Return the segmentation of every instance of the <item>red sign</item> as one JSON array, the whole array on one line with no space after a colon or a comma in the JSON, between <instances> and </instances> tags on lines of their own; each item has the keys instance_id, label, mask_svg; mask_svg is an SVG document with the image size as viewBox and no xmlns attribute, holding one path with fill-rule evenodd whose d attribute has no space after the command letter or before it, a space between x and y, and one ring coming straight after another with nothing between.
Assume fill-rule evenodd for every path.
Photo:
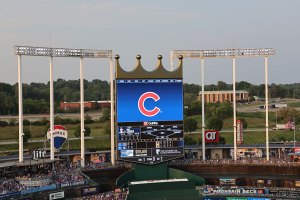
<instances>
[{"instance_id":1,"label":"red sign","mask_svg":"<svg viewBox=\"0 0 300 200\"><path fill-rule=\"evenodd\" d=\"M205 142L209 143L210 142L219 142L219 131L217 130L206 130L205 133Z\"/></svg>"},{"instance_id":2,"label":"red sign","mask_svg":"<svg viewBox=\"0 0 300 200\"><path fill-rule=\"evenodd\" d=\"M300 152L300 148L298 147L299 148L294 148L294 153L299 153Z\"/></svg>"}]
</instances>

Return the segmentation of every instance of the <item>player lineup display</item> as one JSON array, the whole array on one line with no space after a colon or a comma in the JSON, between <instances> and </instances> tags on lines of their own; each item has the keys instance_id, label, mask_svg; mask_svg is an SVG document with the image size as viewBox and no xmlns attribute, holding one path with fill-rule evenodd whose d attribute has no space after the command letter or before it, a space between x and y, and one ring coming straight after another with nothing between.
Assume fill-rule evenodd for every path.
<instances>
[{"instance_id":1,"label":"player lineup display","mask_svg":"<svg viewBox=\"0 0 300 200\"><path fill-rule=\"evenodd\" d=\"M183 136L183 92L182 79L117 79L116 83L117 95L117 135L118 139L117 146L119 160L149 164L154 164L166 161L183 156L184 141Z\"/></svg>"}]
</instances>

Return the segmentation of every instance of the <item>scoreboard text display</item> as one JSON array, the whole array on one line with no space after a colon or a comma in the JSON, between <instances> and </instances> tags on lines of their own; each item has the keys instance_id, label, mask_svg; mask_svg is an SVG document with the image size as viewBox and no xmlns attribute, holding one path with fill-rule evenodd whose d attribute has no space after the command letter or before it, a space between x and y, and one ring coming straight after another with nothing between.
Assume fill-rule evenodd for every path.
<instances>
[{"instance_id":1,"label":"scoreboard text display","mask_svg":"<svg viewBox=\"0 0 300 200\"><path fill-rule=\"evenodd\" d=\"M116 83L117 99L117 144L118 160L148 164L156 164L183 156L184 141L183 138L183 87L182 79L117 79Z\"/></svg>"}]
</instances>

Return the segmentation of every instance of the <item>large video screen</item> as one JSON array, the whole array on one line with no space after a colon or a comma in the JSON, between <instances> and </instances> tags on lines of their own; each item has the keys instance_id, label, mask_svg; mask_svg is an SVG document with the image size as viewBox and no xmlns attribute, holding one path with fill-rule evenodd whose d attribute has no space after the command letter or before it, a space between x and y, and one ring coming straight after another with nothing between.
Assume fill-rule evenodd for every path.
<instances>
[{"instance_id":1,"label":"large video screen","mask_svg":"<svg viewBox=\"0 0 300 200\"><path fill-rule=\"evenodd\" d=\"M182 79L131 79L129 80L119 79L116 81L117 101L117 135L118 139L117 143L118 160L148 164L154 164L163 162L183 156L183 149L184 145L183 134L183 92Z\"/></svg>"}]
</instances>

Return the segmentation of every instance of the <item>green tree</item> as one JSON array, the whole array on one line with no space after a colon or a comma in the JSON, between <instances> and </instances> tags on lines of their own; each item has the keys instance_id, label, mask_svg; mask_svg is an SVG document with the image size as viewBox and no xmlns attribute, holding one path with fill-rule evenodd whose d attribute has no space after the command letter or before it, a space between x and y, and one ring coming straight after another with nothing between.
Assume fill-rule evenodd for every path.
<instances>
[{"instance_id":1,"label":"green tree","mask_svg":"<svg viewBox=\"0 0 300 200\"><path fill-rule=\"evenodd\" d=\"M184 140L185 145L193 145L197 144L197 141L192 138L193 137L186 136L185 135Z\"/></svg>"},{"instance_id":2,"label":"green tree","mask_svg":"<svg viewBox=\"0 0 300 200\"><path fill-rule=\"evenodd\" d=\"M185 107L185 115L188 116L192 116L201 114L202 108L201 102L197 100L196 101L190 102L190 103L186 109Z\"/></svg>"},{"instance_id":3,"label":"green tree","mask_svg":"<svg viewBox=\"0 0 300 200\"><path fill-rule=\"evenodd\" d=\"M24 113L28 114L35 113L41 114L42 113L48 113L49 109L49 103L47 102L43 99L39 100L33 99L25 99L24 102Z\"/></svg>"},{"instance_id":4,"label":"green tree","mask_svg":"<svg viewBox=\"0 0 300 200\"><path fill-rule=\"evenodd\" d=\"M43 131L45 135L46 135L50 127L50 122L47 122L47 123L44 127Z\"/></svg>"},{"instance_id":5,"label":"green tree","mask_svg":"<svg viewBox=\"0 0 300 200\"><path fill-rule=\"evenodd\" d=\"M94 122L94 119L93 121L90 115L85 115L85 120L84 120L86 124L90 124Z\"/></svg>"},{"instance_id":6,"label":"green tree","mask_svg":"<svg viewBox=\"0 0 300 200\"><path fill-rule=\"evenodd\" d=\"M221 130L223 126L223 120L218 116L214 116L210 117L207 121L207 124L206 125L208 129L217 130Z\"/></svg>"},{"instance_id":7,"label":"green tree","mask_svg":"<svg viewBox=\"0 0 300 200\"><path fill-rule=\"evenodd\" d=\"M100 119L101 122L104 122L109 120L110 118L110 109L106 108L105 107L102 111L102 117Z\"/></svg>"},{"instance_id":8,"label":"green tree","mask_svg":"<svg viewBox=\"0 0 300 200\"><path fill-rule=\"evenodd\" d=\"M184 93L184 103L186 106L190 106L193 101L197 100L198 95L194 93Z\"/></svg>"},{"instance_id":9,"label":"green tree","mask_svg":"<svg viewBox=\"0 0 300 200\"><path fill-rule=\"evenodd\" d=\"M217 90L227 90L228 88L227 84L225 83L227 82L222 81L218 81L217 84Z\"/></svg>"},{"instance_id":10,"label":"green tree","mask_svg":"<svg viewBox=\"0 0 300 200\"><path fill-rule=\"evenodd\" d=\"M59 116L55 116L54 119L54 124L57 125L62 125L64 120L60 117Z\"/></svg>"},{"instance_id":11,"label":"green tree","mask_svg":"<svg viewBox=\"0 0 300 200\"><path fill-rule=\"evenodd\" d=\"M191 132L196 130L197 128L197 121L195 119L191 118L185 118L184 121L184 131L188 132L192 133Z\"/></svg>"},{"instance_id":12,"label":"green tree","mask_svg":"<svg viewBox=\"0 0 300 200\"><path fill-rule=\"evenodd\" d=\"M251 88L252 84L244 81L240 81L242 82L237 82L236 85L236 89L239 90L247 90L247 91Z\"/></svg>"},{"instance_id":13,"label":"green tree","mask_svg":"<svg viewBox=\"0 0 300 200\"><path fill-rule=\"evenodd\" d=\"M76 137L80 137L81 135L81 125L77 125L74 130L74 134ZM90 135L91 133L91 129L87 126L85 126L84 129L85 129L84 134L85 137Z\"/></svg>"},{"instance_id":14,"label":"green tree","mask_svg":"<svg viewBox=\"0 0 300 200\"><path fill-rule=\"evenodd\" d=\"M105 134L111 134L111 125L110 121L106 121L105 123L104 130Z\"/></svg>"},{"instance_id":15,"label":"green tree","mask_svg":"<svg viewBox=\"0 0 300 200\"><path fill-rule=\"evenodd\" d=\"M0 127L5 127L9 125L9 123L5 121L1 121L0 119Z\"/></svg>"},{"instance_id":16,"label":"green tree","mask_svg":"<svg viewBox=\"0 0 300 200\"><path fill-rule=\"evenodd\" d=\"M13 118L12 117L9 121L9 126L13 126L17 125L17 119Z\"/></svg>"},{"instance_id":17,"label":"green tree","mask_svg":"<svg viewBox=\"0 0 300 200\"><path fill-rule=\"evenodd\" d=\"M199 95L198 94L201 89L201 86L197 84L190 84L184 83L183 85L183 89L184 93L191 93Z\"/></svg>"},{"instance_id":18,"label":"green tree","mask_svg":"<svg viewBox=\"0 0 300 200\"><path fill-rule=\"evenodd\" d=\"M225 102L218 104L218 105L215 111L215 114L221 118L222 119L224 119L232 116L233 114L233 109L231 104L226 102Z\"/></svg>"},{"instance_id":19,"label":"green tree","mask_svg":"<svg viewBox=\"0 0 300 200\"><path fill-rule=\"evenodd\" d=\"M24 133L23 138L23 142L26 143L27 143L30 138L32 137L31 132L29 128L30 127L24 127L23 132Z\"/></svg>"},{"instance_id":20,"label":"green tree","mask_svg":"<svg viewBox=\"0 0 300 200\"><path fill-rule=\"evenodd\" d=\"M281 108L278 112L277 119L282 123L287 123L289 121L293 121L294 116L295 117L296 123L300 120L299 117L300 119L299 111L298 111L294 108L286 107L288 108Z\"/></svg>"}]
</instances>

